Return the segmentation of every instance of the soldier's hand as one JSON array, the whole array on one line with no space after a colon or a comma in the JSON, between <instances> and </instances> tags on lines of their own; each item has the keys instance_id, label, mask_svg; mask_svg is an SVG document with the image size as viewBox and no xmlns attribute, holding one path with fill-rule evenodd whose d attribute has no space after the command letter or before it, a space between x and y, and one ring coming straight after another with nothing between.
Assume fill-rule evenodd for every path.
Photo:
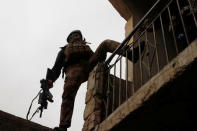
<instances>
[{"instance_id":1,"label":"soldier's hand","mask_svg":"<svg viewBox=\"0 0 197 131\"><path fill-rule=\"evenodd\" d=\"M53 86L53 81L52 80L48 80L48 83L51 89Z\"/></svg>"}]
</instances>

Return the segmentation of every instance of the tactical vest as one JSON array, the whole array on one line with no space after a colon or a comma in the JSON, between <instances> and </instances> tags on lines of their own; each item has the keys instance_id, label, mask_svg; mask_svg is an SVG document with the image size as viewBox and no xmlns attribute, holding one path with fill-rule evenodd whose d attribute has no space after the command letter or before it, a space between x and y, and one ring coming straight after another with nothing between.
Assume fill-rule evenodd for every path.
<instances>
[{"instance_id":1,"label":"tactical vest","mask_svg":"<svg viewBox=\"0 0 197 131\"><path fill-rule=\"evenodd\" d=\"M81 43L77 44L73 44L69 43L66 47L64 51L64 55L65 53L67 63L71 64L75 63L79 63L83 61L86 61L92 56L93 52L88 45L87 45L82 41Z\"/></svg>"}]
</instances>

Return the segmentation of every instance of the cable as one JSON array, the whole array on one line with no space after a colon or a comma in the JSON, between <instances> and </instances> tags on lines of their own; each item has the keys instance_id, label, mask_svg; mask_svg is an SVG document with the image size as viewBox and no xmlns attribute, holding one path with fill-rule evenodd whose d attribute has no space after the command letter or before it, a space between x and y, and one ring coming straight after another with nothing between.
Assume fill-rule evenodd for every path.
<instances>
[{"instance_id":1,"label":"cable","mask_svg":"<svg viewBox=\"0 0 197 131\"><path fill-rule=\"evenodd\" d=\"M38 107L35 112L34 112L32 116L29 120L31 121L34 116L39 110L40 107Z\"/></svg>"},{"instance_id":2,"label":"cable","mask_svg":"<svg viewBox=\"0 0 197 131\"><path fill-rule=\"evenodd\" d=\"M29 109L27 113L26 118L28 121L28 117L32 106L34 100L38 97L42 90L42 88L38 93L34 99L33 97L33 101L32 99ZM32 118L35 114L37 112L38 108L37 108L36 112L35 111L30 120L32 119Z\"/></svg>"}]
</instances>

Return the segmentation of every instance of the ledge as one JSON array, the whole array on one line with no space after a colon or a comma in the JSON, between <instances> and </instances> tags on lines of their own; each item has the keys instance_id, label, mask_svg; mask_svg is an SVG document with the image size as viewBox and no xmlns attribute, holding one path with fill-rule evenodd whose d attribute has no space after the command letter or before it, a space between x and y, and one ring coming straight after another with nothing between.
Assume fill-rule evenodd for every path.
<instances>
[{"instance_id":1,"label":"ledge","mask_svg":"<svg viewBox=\"0 0 197 131\"><path fill-rule=\"evenodd\" d=\"M0 131L51 131L53 130L47 127L45 127L36 123L29 121L7 113L0 110Z\"/></svg>"}]
</instances>

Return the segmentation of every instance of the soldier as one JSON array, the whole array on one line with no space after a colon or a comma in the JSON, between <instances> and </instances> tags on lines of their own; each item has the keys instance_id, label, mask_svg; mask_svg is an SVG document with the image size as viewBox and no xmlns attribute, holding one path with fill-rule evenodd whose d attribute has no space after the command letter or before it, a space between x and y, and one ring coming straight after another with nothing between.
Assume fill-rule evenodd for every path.
<instances>
[{"instance_id":1,"label":"soldier","mask_svg":"<svg viewBox=\"0 0 197 131\"><path fill-rule=\"evenodd\" d=\"M77 30L71 32L67 38L67 40L68 44L66 46L62 47L60 51L59 52L54 65L52 69L49 69L49 72L46 77L52 88L53 84L59 76L61 72L62 67L63 69L63 73L67 74L66 75L63 94L62 97L62 101L60 118L60 122L59 127L56 127L55 130L62 131L67 131L67 128L69 128L71 124L71 120L73 112L74 102L76 94L80 86L83 82L87 81L89 73L94 67L97 63L105 60L107 52L112 52L118 47L120 43L115 41L110 40L106 40L102 42L98 48L95 53L92 51L83 37L81 31ZM130 53L132 54L131 50Z\"/></svg>"}]
</instances>

